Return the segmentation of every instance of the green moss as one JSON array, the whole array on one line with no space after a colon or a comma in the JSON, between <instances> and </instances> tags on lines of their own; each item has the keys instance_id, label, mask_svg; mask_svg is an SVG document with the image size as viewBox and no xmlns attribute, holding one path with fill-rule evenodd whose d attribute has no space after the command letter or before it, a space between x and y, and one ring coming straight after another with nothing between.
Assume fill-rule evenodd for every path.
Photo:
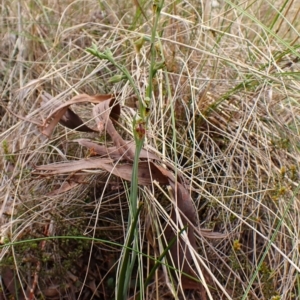
<instances>
[{"instance_id":1,"label":"green moss","mask_svg":"<svg viewBox=\"0 0 300 300\"><path fill-rule=\"evenodd\" d=\"M9 162L14 164L16 162L16 158L11 152L9 149L9 146L7 140L3 140L2 143L2 147L4 154L4 156L5 160Z\"/></svg>"}]
</instances>

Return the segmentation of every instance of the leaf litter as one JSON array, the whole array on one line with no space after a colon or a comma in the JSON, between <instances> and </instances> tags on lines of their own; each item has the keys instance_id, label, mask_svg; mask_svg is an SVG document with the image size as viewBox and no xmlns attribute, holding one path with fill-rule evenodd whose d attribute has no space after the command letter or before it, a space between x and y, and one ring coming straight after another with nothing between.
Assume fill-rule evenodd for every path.
<instances>
[{"instance_id":1,"label":"leaf litter","mask_svg":"<svg viewBox=\"0 0 300 300\"><path fill-rule=\"evenodd\" d=\"M111 138L114 144L114 147L108 147L87 139L75 139L74 142L88 149L93 153L93 157L86 158L62 163L58 163L36 166L34 173L43 176L55 175L71 173L73 177L76 172L80 172L79 179L84 182L84 175L81 171L95 169L101 169L122 179L127 181L131 181L135 151L135 145L133 141L127 141L122 138L115 128L114 124L118 121L121 111L120 104L115 101L115 97L111 94L90 96L86 94L79 94L63 104L57 106L47 119L44 122L41 129L43 134L50 138L55 128L58 123L70 129L85 132L99 132L99 134L107 133ZM158 156L144 149L142 149L139 159L138 174L138 184L144 186L152 185L154 181L160 185L168 185L171 191L172 203L173 206L170 215L171 223L175 224L177 228L186 228L187 238L191 247L196 249L196 241L195 234L201 232L198 228L198 223L196 215L196 210L190 195L187 189L186 184L179 174L175 179L175 167L169 164L166 166ZM178 239L170 250L168 261L176 269L183 271L188 277L182 276L181 281L183 289L190 289L199 290L202 299L206 299L206 294L204 286L197 279L193 280L196 276L192 266L193 262L193 257L183 236L177 237L177 230L169 222L166 226L165 233L166 243L171 241L174 237ZM96 104L93 108L93 115L97 126L94 128L88 127L82 120L69 106L76 104L84 104L89 103ZM68 182L51 192L51 195L57 195L65 192L77 186L80 181ZM213 238L220 238L225 237L221 234L216 233ZM206 282L210 282L209 276L204 273ZM204 236L211 237L211 233L202 232ZM44 97L44 101L49 101L49 94L48 97Z\"/></svg>"}]
</instances>

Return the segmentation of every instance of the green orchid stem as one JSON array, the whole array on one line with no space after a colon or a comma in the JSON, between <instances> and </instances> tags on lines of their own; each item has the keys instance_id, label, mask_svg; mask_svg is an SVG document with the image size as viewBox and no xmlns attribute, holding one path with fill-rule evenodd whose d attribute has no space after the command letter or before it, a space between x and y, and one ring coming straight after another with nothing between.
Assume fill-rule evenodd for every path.
<instances>
[{"instance_id":1,"label":"green orchid stem","mask_svg":"<svg viewBox=\"0 0 300 300\"><path fill-rule=\"evenodd\" d=\"M133 89L135 94L138 98L139 106L141 107L143 106L143 102L139 92L132 77L127 69L123 66L117 63L114 58L112 52L108 49L103 52L103 53L98 51L97 45L93 45L92 47L86 49L87 52L102 60L104 59L110 62L123 73L124 76L121 75L123 79L127 79L130 83Z\"/></svg>"},{"instance_id":2,"label":"green orchid stem","mask_svg":"<svg viewBox=\"0 0 300 300\"><path fill-rule=\"evenodd\" d=\"M156 71L155 72L156 58L156 52L155 45L157 30L158 23L160 15L161 10L164 4L164 0L163 0L159 3L158 1L154 1L153 6L153 10L155 11L156 17L155 16L151 37L151 59L149 77L148 87L146 93L146 97L150 99L152 98L153 86L153 79L155 75Z\"/></svg>"},{"instance_id":3,"label":"green orchid stem","mask_svg":"<svg viewBox=\"0 0 300 300\"><path fill-rule=\"evenodd\" d=\"M138 220L142 205L139 205L138 209L137 209L133 220L129 229L129 234L127 238L126 244L120 269L116 299L119 300L127 299L127 293L130 279L131 271L129 275L128 273L128 269L130 261L130 256L131 250L132 249L128 248L134 241L136 230ZM135 256L132 256L131 264L135 262L134 261L136 254L134 250L133 253L135 253ZM136 248L134 244L133 249L135 249ZM131 269L132 268L132 264L129 268Z\"/></svg>"},{"instance_id":4,"label":"green orchid stem","mask_svg":"<svg viewBox=\"0 0 300 300\"><path fill-rule=\"evenodd\" d=\"M115 60L111 51L107 50L102 53L98 51L96 44L86 50L89 53L100 59L104 59L110 62L121 71L124 76L115 78L113 80L127 79L131 85L138 99L139 105L139 117L135 117L132 124L135 143L135 153L133 165L130 192L130 198L127 237L123 251L123 256L120 263L120 272L118 278L118 282L116 290L116 300L123 300L127 298L128 291L130 287L130 282L136 258L139 252L139 240L138 221L141 208L138 204L138 166L140 153L142 149L146 133L149 109L153 91L153 79L158 69L164 67L163 63L157 64L156 61L156 52L155 45L157 33L157 28L160 16L160 13L164 3L164 0L154 0L153 5L153 11L155 15L152 31L151 40L151 60L149 74L149 82L145 94L145 99L143 100L133 79L128 70L122 65L118 64ZM133 250L129 250L131 246ZM143 285L143 281L139 282Z\"/></svg>"}]
</instances>

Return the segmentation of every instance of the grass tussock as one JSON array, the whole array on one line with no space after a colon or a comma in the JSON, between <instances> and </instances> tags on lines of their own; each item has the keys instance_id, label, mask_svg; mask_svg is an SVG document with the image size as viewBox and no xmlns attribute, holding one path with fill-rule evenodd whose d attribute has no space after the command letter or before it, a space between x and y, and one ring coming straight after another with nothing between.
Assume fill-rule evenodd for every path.
<instances>
[{"instance_id":1,"label":"grass tussock","mask_svg":"<svg viewBox=\"0 0 300 300\"><path fill-rule=\"evenodd\" d=\"M296 1L182 1L54 1L19 1L2 2L0 21L0 128L1 154L0 241L1 299L112 299L119 294L121 267L125 249L129 248L132 270L124 280L127 299L282 299L291 300L300 298L299 257L300 208L299 187L299 99L300 95L299 74L299 11ZM165 239L165 228L171 224L172 196L170 188L153 180L150 186L138 186L138 200L144 206L132 215L131 183L100 169L87 169L67 174L43 175L35 173L37 166L92 158L96 153L77 144L74 140L87 138L101 145L112 146L114 141L110 136L76 131L59 125L49 139L41 133L41 125L61 103L83 93L90 95L112 93L123 108L116 128L124 140L133 140L136 117L145 101L148 107L144 149L158 156L162 166L171 166L187 188L197 212L198 226L194 228L196 240L195 250L184 233L182 238L192 254L194 277L201 282L201 288L189 288L180 278L185 278L180 270L174 270L165 250L172 241ZM88 127L96 127L90 104L72 106ZM115 62L97 58L86 50L93 46L103 53L109 49ZM135 225L132 244L127 244L132 219ZM173 224L173 232L185 232L180 224ZM125 68L130 75L132 82L124 75ZM156 40L151 48L153 32Z\"/></svg>"}]
</instances>

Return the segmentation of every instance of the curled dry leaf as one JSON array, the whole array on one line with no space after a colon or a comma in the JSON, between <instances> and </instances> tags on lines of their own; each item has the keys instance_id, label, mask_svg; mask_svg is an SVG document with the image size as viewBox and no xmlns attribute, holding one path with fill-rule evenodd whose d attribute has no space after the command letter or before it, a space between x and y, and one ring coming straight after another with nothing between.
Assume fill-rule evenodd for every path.
<instances>
[{"instance_id":1,"label":"curled dry leaf","mask_svg":"<svg viewBox=\"0 0 300 300\"><path fill-rule=\"evenodd\" d=\"M55 127L61 119L68 109L66 106L58 111L50 117L45 122L46 125L43 126L43 130L42 133L48 137L50 137L51 136L53 132ZM49 120L50 118L52 120ZM49 124L48 122L49 121Z\"/></svg>"},{"instance_id":2,"label":"curled dry leaf","mask_svg":"<svg viewBox=\"0 0 300 300\"><path fill-rule=\"evenodd\" d=\"M67 110L60 119L59 123L64 126L71 129L76 129L77 131L88 132L97 132L97 130L90 128L84 124L84 123L80 117L69 108L67 108ZM43 92L41 96L42 101L41 102L42 107L46 108L45 107L50 104L54 109L55 110L64 105L64 103L63 103L57 99L54 99L49 93L45 92ZM44 134L48 136L51 130L47 127L49 132L46 131ZM52 124L57 125L56 121ZM52 112L51 116L52 115L54 117Z\"/></svg>"},{"instance_id":3,"label":"curled dry leaf","mask_svg":"<svg viewBox=\"0 0 300 300\"><path fill-rule=\"evenodd\" d=\"M60 123L66 127L80 131L87 132L95 132L96 130L89 127L84 124L80 117L76 114L69 108L72 104L89 103L98 103L103 101L112 100L114 101L114 98L112 94L90 96L86 94L81 94L74 97L70 100L62 104L56 108L46 120L44 123L42 133L48 137L52 135L54 129L57 124ZM120 105L115 105L111 111L112 117L117 120L120 114Z\"/></svg>"},{"instance_id":4,"label":"curled dry leaf","mask_svg":"<svg viewBox=\"0 0 300 300\"><path fill-rule=\"evenodd\" d=\"M71 129L76 129L77 131L86 132L97 132L97 130L91 128L84 124L81 118L69 108L67 110L60 120L59 123L64 126Z\"/></svg>"},{"instance_id":5,"label":"curled dry leaf","mask_svg":"<svg viewBox=\"0 0 300 300\"><path fill-rule=\"evenodd\" d=\"M95 106L93 110L93 113L97 123L97 127L98 127L100 133L105 129L112 139L116 147L116 148L120 155L120 157L123 157L131 162L134 158L134 154L135 152L133 148L134 147L130 147L127 142L125 142L118 132L116 130L114 126L110 117L111 114L110 109L111 107L113 110L113 101L105 101Z\"/></svg>"}]
</instances>

